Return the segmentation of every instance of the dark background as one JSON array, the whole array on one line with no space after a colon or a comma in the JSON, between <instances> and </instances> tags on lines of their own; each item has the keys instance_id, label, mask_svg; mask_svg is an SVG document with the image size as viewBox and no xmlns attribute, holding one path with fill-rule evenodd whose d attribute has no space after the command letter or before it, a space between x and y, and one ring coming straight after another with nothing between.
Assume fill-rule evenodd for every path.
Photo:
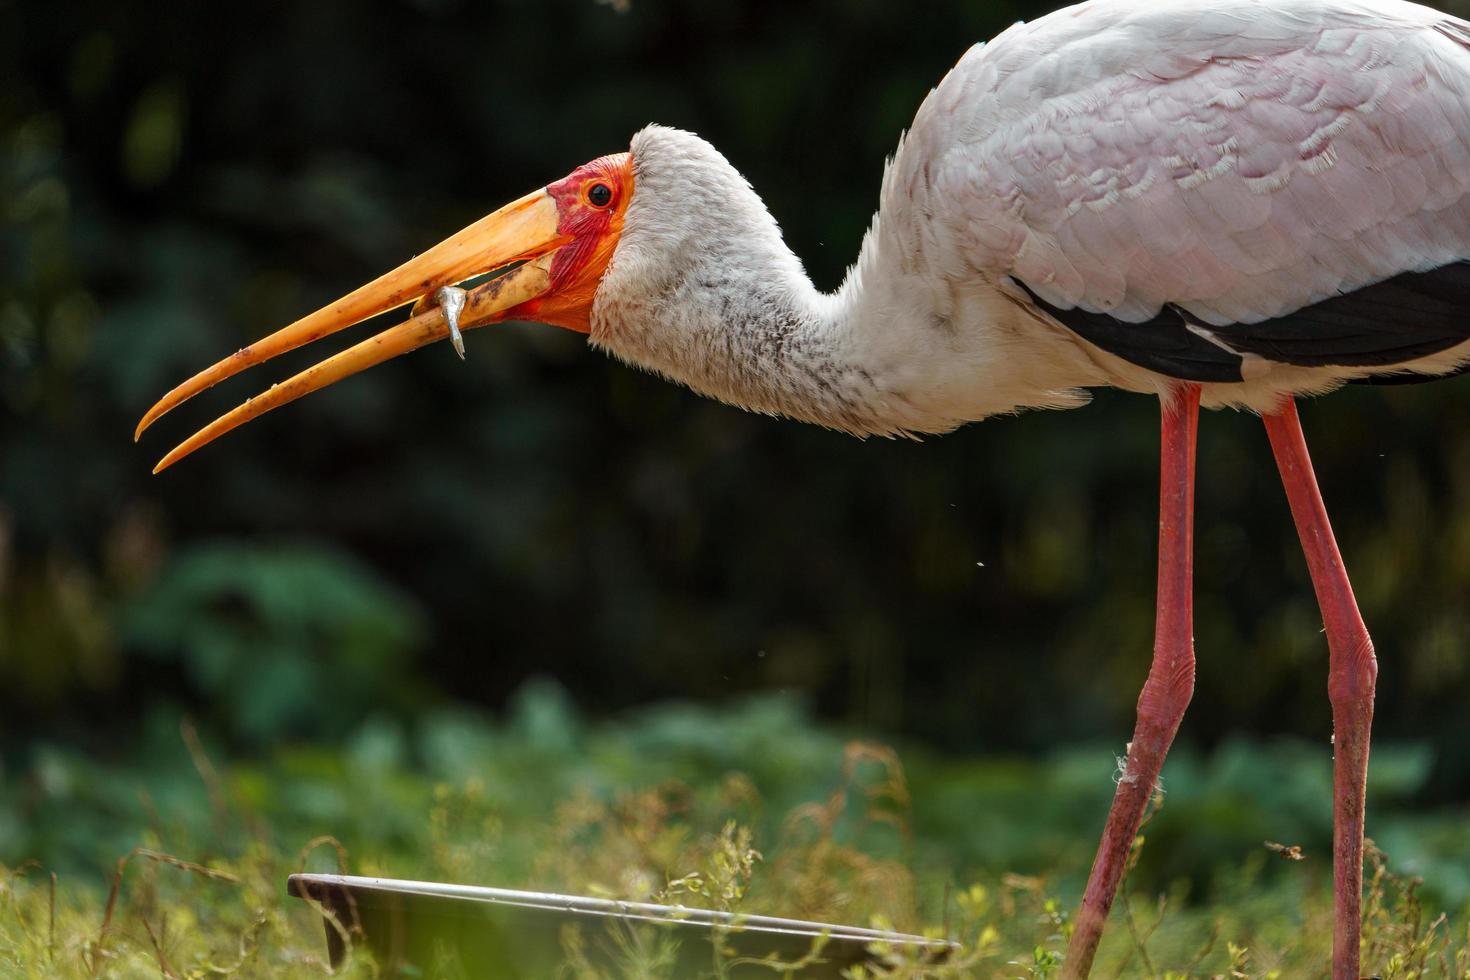
<instances>
[{"instance_id":1,"label":"dark background","mask_svg":"<svg viewBox=\"0 0 1470 980\"><path fill-rule=\"evenodd\" d=\"M650 120L694 129L720 147L762 193L819 286L836 286L874 209L884 160L923 96L967 46L1051 5L974 1L920 6L876 0L741 4L690 0L350 3L0 5L0 557L0 749L14 774L39 742L74 744L102 758L128 751L157 711L190 710L216 740L246 754L287 740L336 740L382 711L406 718L452 700L499 710L528 677L554 676L592 716L663 698L723 701L754 690L792 690L832 721L961 753L1037 753L1079 739L1124 743L1151 650L1158 421L1149 399L1105 391L1082 410L995 419L925 443L864 441L722 407L600 357L573 334L530 324L471 333L464 365L444 345L395 361L244 428L158 478L150 465L205 420L324 353L318 346L240 377L171 414L134 447L132 426L158 395L202 366L365 281L492 209L609 151ZM1470 799L1470 379L1432 385L1345 391L1302 407L1324 492L1381 658L1377 733L1429 747L1420 806ZM1326 643L1263 431L1254 417L1212 412L1201 420L1197 543L1198 692L1180 737L1205 750L1232 735L1302 735L1327 750Z\"/></svg>"}]
</instances>

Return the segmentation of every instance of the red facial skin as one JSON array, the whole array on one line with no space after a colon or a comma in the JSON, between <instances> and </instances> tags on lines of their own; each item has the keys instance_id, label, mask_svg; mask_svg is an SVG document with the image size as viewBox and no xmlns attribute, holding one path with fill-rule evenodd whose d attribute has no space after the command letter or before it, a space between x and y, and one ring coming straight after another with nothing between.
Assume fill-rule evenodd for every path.
<instances>
[{"instance_id":1,"label":"red facial skin","mask_svg":"<svg viewBox=\"0 0 1470 980\"><path fill-rule=\"evenodd\" d=\"M547 186L547 193L555 200L559 213L558 232L573 239L557 250L552 266L550 287L543 295L506 312L506 319L524 319L551 324L583 333L590 332L591 303L620 237L626 208L634 188L630 153L603 156L573 171L568 177ZM593 204L588 195L600 183L613 193L609 201L601 206Z\"/></svg>"}]
</instances>

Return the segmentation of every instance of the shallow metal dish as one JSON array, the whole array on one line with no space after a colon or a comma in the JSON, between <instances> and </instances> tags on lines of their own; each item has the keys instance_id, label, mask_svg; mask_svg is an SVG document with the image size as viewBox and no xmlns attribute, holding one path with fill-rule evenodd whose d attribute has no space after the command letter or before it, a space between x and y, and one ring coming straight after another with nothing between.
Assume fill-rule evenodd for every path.
<instances>
[{"instance_id":1,"label":"shallow metal dish","mask_svg":"<svg viewBox=\"0 0 1470 980\"><path fill-rule=\"evenodd\" d=\"M624 975L632 963L683 980L715 975L716 942L728 954L718 975L736 980L782 976L754 960L811 961L787 976L838 979L842 970L857 964L878 962L881 950L901 948L911 957L937 963L955 950L952 944L912 935L838 925L650 904L452 884L324 874L295 874L288 879L288 894L314 902L323 914L329 953L334 968L345 958L348 942L365 944L388 971L420 976L459 975L493 978L552 978L560 975L569 948L580 949L588 964Z\"/></svg>"}]
</instances>

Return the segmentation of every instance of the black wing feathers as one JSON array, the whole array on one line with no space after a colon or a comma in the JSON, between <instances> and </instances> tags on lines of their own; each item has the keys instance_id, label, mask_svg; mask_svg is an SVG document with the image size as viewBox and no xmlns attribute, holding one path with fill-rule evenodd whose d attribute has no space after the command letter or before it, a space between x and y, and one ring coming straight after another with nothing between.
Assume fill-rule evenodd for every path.
<instances>
[{"instance_id":1,"label":"black wing feathers","mask_svg":"<svg viewBox=\"0 0 1470 980\"><path fill-rule=\"evenodd\" d=\"M1044 302L1021 280L1015 280L1038 307L1090 343L1127 361L1171 377L1202 382L1241 382L1241 357L1189 330L1184 315L1176 308L1168 306L1156 317L1143 323L1124 322L1103 313L1095 313L1076 308L1061 309Z\"/></svg>"},{"instance_id":2,"label":"black wing feathers","mask_svg":"<svg viewBox=\"0 0 1470 980\"><path fill-rule=\"evenodd\" d=\"M1021 283L1037 306L1089 342L1128 361L1179 379L1206 382L1240 382L1243 353L1277 363L1304 366L1390 367L1446 350L1470 340L1470 261L1457 261L1423 273L1404 273L1374 285L1328 299L1277 318L1256 323L1190 328L1185 312L1167 305L1155 319L1142 323L1129 323L1079 309L1061 310L1042 301ZM1398 382L1432 380L1434 376L1402 375L1383 380Z\"/></svg>"}]
</instances>

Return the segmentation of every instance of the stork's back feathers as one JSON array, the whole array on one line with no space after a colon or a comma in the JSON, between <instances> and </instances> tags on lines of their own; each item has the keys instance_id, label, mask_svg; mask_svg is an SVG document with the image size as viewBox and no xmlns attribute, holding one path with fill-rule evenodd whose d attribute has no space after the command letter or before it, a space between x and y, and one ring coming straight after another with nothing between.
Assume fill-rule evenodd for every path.
<instances>
[{"instance_id":1,"label":"stork's back feathers","mask_svg":"<svg viewBox=\"0 0 1470 980\"><path fill-rule=\"evenodd\" d=\"M1401 1L1364 4L1331 0L1184 0L1170 4L1109 0L1062 10L971 50L927 100L895 165L898 181L942 227L954 261L1011 277L1051 315L1114 354L1175 377L1252 383L1207 389L1206 404L1235 401L1266 409L1277 392L1321 387L1386 367L1441 373L1466 361L1469 318L1451 315L1469 280L1459 263L1470 251L1470 25L1435 10ZM1353 300L1343 296L1406 273L1431 273ZM1191 375L1191 357L1209 364ZM1149 357L1176 348L1183 357ZM1119 366L1124 385L1135 372Z\"/></svg>"}]
</instances>

